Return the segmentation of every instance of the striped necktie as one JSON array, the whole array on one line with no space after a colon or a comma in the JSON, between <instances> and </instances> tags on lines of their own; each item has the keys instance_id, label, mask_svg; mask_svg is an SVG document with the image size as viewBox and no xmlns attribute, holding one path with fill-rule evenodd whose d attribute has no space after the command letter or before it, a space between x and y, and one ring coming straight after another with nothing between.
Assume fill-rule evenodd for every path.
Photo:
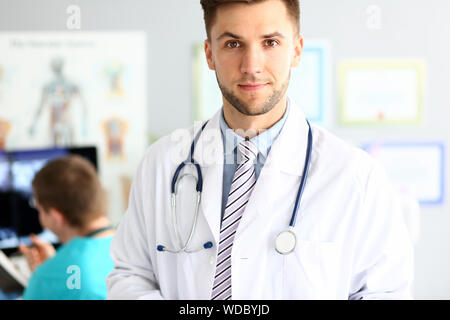
<instances>
[{"instance_id":1,"label":"striped necktie","mask_svg":"<svg viewBox=\"0 0 450 320\"><path fill-rule=\"evenodd\" d=\"M255 168L254 164L258 151L252 142L245 140L238 145L238 149L242 156L243 161L237 168L231 185L225 210L222 221L219 244L217 262L215 275L211 298L213 300L226 300L231 299L231 255L234 238L240 220L251 195L253 189L256 183Z\"/></svg>"}]
</instances>

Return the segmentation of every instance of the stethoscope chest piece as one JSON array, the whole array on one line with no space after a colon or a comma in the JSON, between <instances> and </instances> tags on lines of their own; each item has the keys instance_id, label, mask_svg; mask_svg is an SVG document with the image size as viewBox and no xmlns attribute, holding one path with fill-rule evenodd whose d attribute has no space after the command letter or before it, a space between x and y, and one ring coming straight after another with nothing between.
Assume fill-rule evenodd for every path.
<instances>
[{"instance_id":1,"label":"stethoscope chest piece","mask_svg":"<svg viewBox=\"0 0 450 320\"><path fill-rule=\"evenodd\" d=\"M295 250L297 240L294 232L291 227L290 229L280 232L276 238L275 244L275 248L277 252L283 255L286 255L290 253Z\"/></svg>"}]
</instances>

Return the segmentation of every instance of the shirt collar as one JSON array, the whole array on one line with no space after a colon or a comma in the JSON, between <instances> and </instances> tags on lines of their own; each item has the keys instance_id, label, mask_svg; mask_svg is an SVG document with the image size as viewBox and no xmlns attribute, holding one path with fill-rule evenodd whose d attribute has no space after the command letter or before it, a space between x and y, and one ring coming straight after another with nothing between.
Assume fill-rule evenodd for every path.
<instances>
[{"instance_id":1,"label":"shirt collar","mask_svg":"<svg viewBox=\"0 0 450 320\"><path fill-rule=\"evenodd\" d=\"M273 142L278 136L287 118L289 112L290 106L290 102L287 98L287 107L285 113L281 119L271 127L249 140L257 147L260 154L266 159L271 147ZM222 136L224 143L224 150L225 156L233 154L237 146L240 142L244 141L244 138L235 133L227 124L224 119L223 107L220 113L220 125Z\"/></svg>"}]
</instances>

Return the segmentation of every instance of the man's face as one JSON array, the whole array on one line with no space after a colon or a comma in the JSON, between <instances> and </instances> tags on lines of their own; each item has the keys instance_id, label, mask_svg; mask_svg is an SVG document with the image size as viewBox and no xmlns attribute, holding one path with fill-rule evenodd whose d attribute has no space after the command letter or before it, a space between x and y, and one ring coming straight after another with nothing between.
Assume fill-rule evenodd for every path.
<instances>
[{"instance_id":1,"label":"man's face","mask_svg":"<svg viewBox=\"0 0 450 320\"><path fill-rule=\"evenodd\" d=\"M289 83L290 68L298 65L303 47L303 40L301 36L295 33L296 29L284 3L279 0L270 0L255 4L234 3L221 6L217 8L216 17L210 31L210 39L205 42L205 52L210 69L215 70L219 86L226 101L243 114L250 115L260 115L268 112L284 97Z\"/></svg>"}]
</instances>

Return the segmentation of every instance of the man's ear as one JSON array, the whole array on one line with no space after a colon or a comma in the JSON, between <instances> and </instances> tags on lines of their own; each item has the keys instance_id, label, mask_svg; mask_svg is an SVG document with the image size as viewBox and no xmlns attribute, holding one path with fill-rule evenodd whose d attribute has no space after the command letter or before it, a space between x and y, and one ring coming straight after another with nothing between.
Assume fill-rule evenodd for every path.
<instances>
[{"instance_id":1,"label":"man's ear","mask_svg":"<svg viewBox=\"0 0 450 320\"><path fill-rule=\"evenodd\" d=\"M208 39L204 41L204 47L205 55L207 60L208 66L210 70L215 70L215 68L214 63L212 57L212 50L211 45Z\"/></svg>"},{"instance_id":2,"label":"man's ear","mask_svg":"<svg viewBox=\"0 0 450 320\"><path fill-rule=\"evenodd\" d=\"M59 229L60 228L67 224L67 220L63 214L58 210L54 208L51 207L48 212L49 215L51 215L53 221Z\"/></svg>"},{"instance_id":3,"label":"man's ear","mask_svg":"<svg viewBox=\"0 0 450 320\"><path fill-rule=\"evenodd\" d=\"M301 34L299 34L299 35L295 37L294 44L294 53L291 65L291 67L296 67L299 65L301 58L301 57L303 50L303 38Z\"/></svg>"}]
</instances>

